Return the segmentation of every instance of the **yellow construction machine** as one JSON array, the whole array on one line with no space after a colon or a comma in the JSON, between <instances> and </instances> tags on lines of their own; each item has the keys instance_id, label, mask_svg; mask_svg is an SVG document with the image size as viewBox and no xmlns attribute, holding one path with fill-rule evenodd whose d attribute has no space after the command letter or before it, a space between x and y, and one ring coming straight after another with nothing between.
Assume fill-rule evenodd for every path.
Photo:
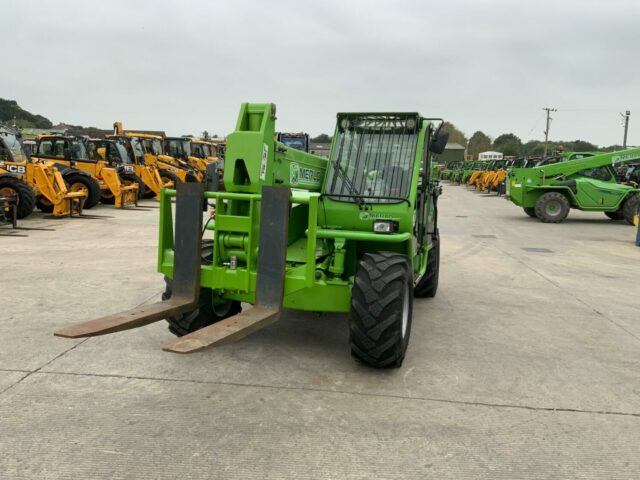
<instances>
[{"instance_id":1,"label":"yellow construction machine","mask_svg":"<svg viewBox=\"0 0 640 480\"><path fill-rule=\"evenodd\" d=\"M86 139L72 136L60 135L39 135L36 140L36 152L35 156L40 162L57 167L64 176L68 168L85 174L78 174L66 179L71 191L86 191L85 208L91 208L101 201L115 204L116 208L121 208L137 205L138 197L138 184L134 182L125 182L121 177L122 169L119 169L115 161L122 153L117 151L125 147L110 147L104 158L97 156L90 158L85 143Z\"/></svg>"},{"instance_id":2,"label":"yellow construction machine","mask_svg":"<svg viewBox=\"0 0 640 480\"><path fill-rule=\"evenodd\" d=\"M163 137L156 135L131 131L125 131L121 122L114 122L114 129L115 135L131 138L136 138L142 146L145 164L156 167L161 178L163 185L169 188L175 188L176 183L185 182L200 182L204 178L201 172L182 160L165 154L163 147Z\"/></svg>"},{"instance_id":3,"label":"yellow construction machine","mask_svg":"<svg viewBox=\"0 0 640 480\"><path fill-rule=\"evenodd\" d=\"M198 181L202 181L206 172L206 167L209 162L206 157L195 156L193 153L192 144L194 140L192 137L185 136L183 137L165 137L164 142L164 152L174 158L184 162L195 170L199 174ZM200 148L204 147L203 143L198 145Z\"/></svg>"},{"instance_id":4,"label":"yellow construction machine","mask_svg":"<svg viewBox=\"0 0 640 480\"><path fill-rule=\"evenodd\" d=\"M127 157L121 159L121 164L125 172L133 176L137 179L139 186L139 198L155 198L159 201L161 188L170 188L173 184L171 181L163 181L156 163L146 163L144 151L141 141L138 138L124 135L113 134L106 137L123 145L127 153Z\"/></svg>"},{"instance_id":5,"label":"yellow construction machine","mask_svg":"<svg viewBox=\"0 0 640 480\"><path fill-rule=\"evenodd\" d=\"M69 190L61 172L54 166L33 160L23 146L19 132L7 127L0 127L0 174L3 178L2 198L12 198L17 197L17 218L23 218L30 214L35 203L41 211L52 214L56 217L64 217L76 214L80 215L87 197L86 190ZM32 191L33 200L25 197L23 184L27 185ZM83 173L69 169L66 176L71 179ZM20 180L22 183L18 184L7 176Z\"/></svg>"}]
</instances>

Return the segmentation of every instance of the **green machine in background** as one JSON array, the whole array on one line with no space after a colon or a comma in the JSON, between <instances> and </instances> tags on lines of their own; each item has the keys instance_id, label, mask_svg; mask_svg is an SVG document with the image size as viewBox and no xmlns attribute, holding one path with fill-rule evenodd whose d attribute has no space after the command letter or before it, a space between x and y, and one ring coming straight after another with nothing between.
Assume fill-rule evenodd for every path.
<instances>
[{"instance_id":1,"label":"green machine in background","mask_svg":"<svg viewBox=\"0 0 640 480\"><path fill-rule=\"evenodd\" d=\"M439 237L437 225L437 198L441 191L432 169L432 155L443 151L448 135L439 131L443 120L425 118L416 113L339 113L329 161L289 147L275 139L275 105L244 103L241 108L235 131L228 136L223 179L225 191L204 191L204 184L179 183L176 190L162 190L160 215L158 269L165 275L167 286L162 302L69 327L55 333L66 338L99 335L136 327L167 318L172 332L181 337L164 346L167 351L187 353L236 340L278 319L282 308L321 312L349 312L351 354L362 363L378 367L402 365L411 332L413 297L433 297L437 291L439 266ZM203 198L212 203L216 215L203 227L202 210ZM170 202L176 196L175 217ZM254 305L242 311L241 302Z\"/></svg>"},{"instance_id":2,"label":"green machine in background","mask_svg":"<svg viewBox=\"0 0 640 480\"><path fill-rule=\"evenodd\" d=\"M566 218L571 208L587 211L602 212L613 220L624 220L633 225L633 218L640 202L640 190L632 186L617 183L613 166L622 163L640 160L640 149L629 149L623 151L595 154L591 152L582 154L572 153L569 160L530 168L514 168L510 170L507 185L507 194L513 203L524 208L527 215L538 218L544 223L560 223Z\"/></svg>"}]
</instances>

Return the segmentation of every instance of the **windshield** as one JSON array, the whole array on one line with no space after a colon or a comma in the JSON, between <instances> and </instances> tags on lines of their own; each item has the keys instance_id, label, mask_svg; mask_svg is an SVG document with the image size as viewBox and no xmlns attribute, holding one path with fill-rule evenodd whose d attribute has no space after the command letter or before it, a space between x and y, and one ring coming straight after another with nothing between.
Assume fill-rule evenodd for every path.
<instances>
[{"instance_id":1,"label":"windshield","mask_svg":"<svg viewBox=\"0 0 640 480\"><path fill-rule=\"evenodd\" d=\"M0 139L0 160L3 161L23 163L29 161L26 153L17 137L11 133L2 132Z\"/></svg>"},{"instance_id":2,"label":"windshield","mask_svg":"<svg viewBox=\"0 0 640 480\"><path fill-rule=\"evenodd\" d=\"M168 155L178 158L185 158L191 155L190 143L188 139L170 139L166 141L165 146Z\"/></svg>"},{"instance_id":3,"label":"windshield","mask_svg":"<svg viewBox=\"0 0 640 480\"><path fill-rule=\"evenodd\" d=\"M204 158L207 156L204 151L204 147L205 145L197 143L193 143L191 146L192 150L192 156L199 158Z\"/></svg>"},{"instance_id":4,"label":"windshield","mask_svg":"<svg viewBox=\"0 0 640 480\"><path fill-rule=\"evenodd\" d=\"M138 138L132 137L130 140L130 144L134 155L137 160L141 162L145 161L144 160L144 150L142 144Z\"/></svg>"},{"instance_id":5,"label":"windshield","mask_svg":"<svg viewBox=\"0 0 640 480\"><path fill-rule=\"evenodd\" d=\"M162 143L159 139L145 138L141 139L142 145L144 149L145 153L149 153L153 155L159 155L163 154Z\"/></svg>"},{"instance_id":6,"label":"windshield","mask_svg":"<svg viewBox=\"0 0 640 480\"><path fill-rule=\"evenodd\" d=\"M113 157L117 163L133 163L133 162L127 150L125 145L121 142L118 141L113 144L118 152L118 156L114 155Z\"/></svg>"},{"instance_id":7,"label":"windshield","mask_svg":"<svg viewBox=\"0 0 640 480\"><path fill-rule=\"evenodd\" d=\"M380 203L396 202L408 196L411 182L419 128L419 118L415 115L376 115L360 117L347 117L339 118L339 130L329 168L325 194L330 195L338 195L334 198L348 201L366 198L367 202Z\"/></svg>"}]
</instances>

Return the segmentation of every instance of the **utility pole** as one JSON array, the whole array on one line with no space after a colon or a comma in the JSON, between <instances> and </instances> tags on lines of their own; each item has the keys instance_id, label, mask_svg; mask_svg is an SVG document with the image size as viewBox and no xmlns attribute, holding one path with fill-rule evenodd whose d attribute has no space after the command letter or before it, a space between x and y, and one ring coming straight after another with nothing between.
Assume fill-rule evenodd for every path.
<instances>
[{"instance_id":1,"label":"utility pole","mask_svg":"<svg viewBox=\"0 0 640 480\"><path fill-rule=\"evenodd\" d=\"M630 112L628 109L624 114L620 113L623 118L624 134L623 144L623 148L627 148L627 138L629 122Z\"/></svg>"},{"instance_id":2,"label":"utility pole","mask_svg":"<svg viewBox=\"0 0 640 480\"><path fill-rule=\"evenodd\" d=\"M547 156L548 144L548 136L550 127L551 119L552 121L551 115L550 117L551 112L556 112L557 110L558 109L546 107L542 109L546 111L546 127L544 132L545 136L544 155L545 158Z\"/></svg>"}]
</instances>

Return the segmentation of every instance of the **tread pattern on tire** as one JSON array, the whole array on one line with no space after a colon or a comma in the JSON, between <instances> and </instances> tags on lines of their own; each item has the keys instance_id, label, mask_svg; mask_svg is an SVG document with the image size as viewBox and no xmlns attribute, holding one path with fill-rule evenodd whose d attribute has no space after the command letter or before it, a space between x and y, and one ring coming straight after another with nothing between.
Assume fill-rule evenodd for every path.
<instances>
[{"instance_id":1,"label":"tread pattern on tire","mask_svg":"<svg viewBox=\"0 0 640 480\"><path fill-rule=\"evenodd\" d=\"M536 215L543 223L561 223L568 215L570 208L569 202L566 196L560 192L552 191L553 192L548 192L540 196L534 207ZM550 217L546 214L545 205L548 201L552 201L557 200L561 205L566 214L556 217Z\"/></svg>"},{"instance_id":2,"label":"tread pattern on tire","mask_svg":"<svg viewBox=\"0 0 640 480\"><path fill-rule=\"evenodd\" d=\"M16 214L18 219L22 219L30 215L34 210L36 199L32 189L28 184L16 178L4 174L0 179L0 189L5 188L9 188L15 191L17 196L17 212Z\"/></svg>"},{"instance_id":3,"label":"tread pattern on tire","mask_svg":"<svg viewBox=\"0 0 640 480\"><path fill-rule=\"evenodd\" d=\"M101 193L99 183L94 178L75 173L65 177L65 180L69 186L73 185L75 183L80 183L84 185L88 192L88 195L84 202L83 209L91 209L100 202Z\"/></svg>"},{"instance_id":4,"label":"tread pattern on tire","mask_svg":"<svg viewBox=\"0 0 640 480\"><path fill-rule=\"evenodd\" d=\"M634 224L634 217L638 212L638 208L640 204L640 193L635 193L625 200L622 209L624 220L628 223L632 225Z\"/></svg>"},{"instance_id":5,"label":"tread pattern on tire","mask_svg":"<svg viewBox=\"0 0 640 480\"><path fill-rule=\"evenodd\" d=\"M437 233L433 241L433 246L429 253L427 264L427 268L425 274L414 288L414 296L421 298L424 297L431 298L435 297L437 291L439 276L440 254L440 246L439 233Z\"/></svg>"},{"instance_id":6,"label":"tread pattern on tire","mask_svg":"<svg viewBox=\"0 0 640 480\"><path fill-rule=\"evenodd\" d=\"M409 263L406 256L397 253L381 252L373 254L365 254L360 262L352 292L352 306L350 318L350 343L352 355L365 364L376 367L400 366L404 358L410 333L412 297L410 287L411 278ZM402 339L402 319L404 295L408 295L409 317L406 333Z\"/></svg>"}]
</instances>

